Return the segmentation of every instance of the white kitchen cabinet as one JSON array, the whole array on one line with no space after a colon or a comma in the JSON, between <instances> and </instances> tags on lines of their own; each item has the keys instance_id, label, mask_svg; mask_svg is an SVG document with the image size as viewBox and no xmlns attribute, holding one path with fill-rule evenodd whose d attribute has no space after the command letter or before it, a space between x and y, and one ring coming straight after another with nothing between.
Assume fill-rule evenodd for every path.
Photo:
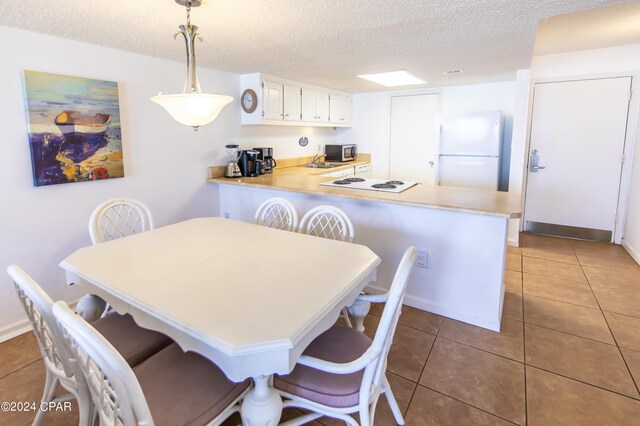
<instances>
[{"instance_id":1,"label":"white kitchen cabinet","mask_svg":"<svg viewBox=\"0 0 640 426\"><path fill-rule=\"evenodd\" d=\"M257 96L257 108L251 112L241 111L241 124L246 125L275 125L321 127L351 127L351 95L345 92L341 92L268 75L260 73L240 75L242 91L253 90Z\"/></svg>"},{"instance_id":2,"label":"white kitchen cabinet","mask_svg":"<svg viewBox=\"0 0 640 426\"><path fill-rule=\"evenodd\" d=\"M354 176L354 167L348 167L348 168L337 170L333 170L333 171L321 174L320 176L325 176L337 178L350 177Z\"/></svg>"},{"instance_id":3,"label":"white kitchen cabinet","mask_svg":"<svg viewBox=\"0 0 640 426\"><path fill-rule=\"evenodd\" d=\"M372 172L372 168L371 163L368 163L364 164L358 165L354 167L354 171L355 177L366 178L371 178L373 177Z\"/></svg>"},{"instance_id":4,"label":"white kitchen cabinet","mask_svg":"<svg viewBox=\"0 0 640 426\"><path fill-rule=\"evenodd\" d=\"M284 112L283 106L284 104L284 85L281 83L265 80L262 85L263 87L263 107L262 114L264 119L269 120L282 120Z\"/></svg>"},{"instance_id":5,"label":"white kitchen cabinet","mask_svg":"<svg viewBox=\"0 0 640 426\"><path fill-rule=\"evenodd\" d=\"M351 97L340 94L335 93L331 93L330 98L329 110L330 110L330 123L342 124L351 123Z\"/></svg>"},{"instance_id":6,"label":"white kitchen cabinet","mask_svg":"<svg viewBox=\"0 0 640 426\"><path fill-rule=\"evenodd\" d=\"M285 121L301 121L301 98L302 88L299 86L288 84L284 84L284 88L283 117Z\"/></svg>"},{"instance_id":7,"label":"white kitchen cabinet","mask_svg":"<svg viewBox=\"0 0 640 426\"><path fill-rule=\"evenodd\" d=\"M329 122L329 92L321 89L307 88L302 88L302 121L313 122Z\"/></svg>"}]
</instances>

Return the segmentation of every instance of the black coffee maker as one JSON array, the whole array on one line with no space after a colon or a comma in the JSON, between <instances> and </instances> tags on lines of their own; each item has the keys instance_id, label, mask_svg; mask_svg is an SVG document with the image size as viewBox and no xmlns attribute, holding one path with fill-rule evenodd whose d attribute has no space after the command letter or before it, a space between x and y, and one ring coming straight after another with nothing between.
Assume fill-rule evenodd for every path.
<instances>
[{"instance_id":1,"label":"black coffee maker","mask_svg":"<svg viewBox=\"0 0 640 426\"><path fill-rule=\"evenodd\" d=\"M272 173L274 168L277 166L276 160L273 157L273 148L267 147L263 147L259 148L253 148L254 151L258 151L258 159L263 161L264 173Z\"/></svg>"},{"instance_id":2,"label":"black coffee maker","mask_svg":"<svg viewBox=\"0 0 640 426\"><path fill-rule=\"evenodd\" d=\"M238 161L238 165L240 169L241 173L243 177L255 177L262 173L263 166L263 161L258 159L259 152L254 150L243 150Z\"/></svg>"}]
</instances>

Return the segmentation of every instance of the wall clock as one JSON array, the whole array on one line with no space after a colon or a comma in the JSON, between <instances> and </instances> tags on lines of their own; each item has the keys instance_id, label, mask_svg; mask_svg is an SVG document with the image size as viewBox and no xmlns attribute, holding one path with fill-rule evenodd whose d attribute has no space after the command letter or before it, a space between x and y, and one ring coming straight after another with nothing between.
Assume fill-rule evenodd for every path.
<instances>
[{"instance_id":1,"label":"wall clock","mask_svg":"<svg viewBox=\"0 0 640 426\"><path fill-rule=\"evenodd\" d=\"M246 89L241 96L241 101L242 109L247 113L251 113L255 111L257 107L257 97L256 92L251 89Z\"/></svg>"}]
</instances>

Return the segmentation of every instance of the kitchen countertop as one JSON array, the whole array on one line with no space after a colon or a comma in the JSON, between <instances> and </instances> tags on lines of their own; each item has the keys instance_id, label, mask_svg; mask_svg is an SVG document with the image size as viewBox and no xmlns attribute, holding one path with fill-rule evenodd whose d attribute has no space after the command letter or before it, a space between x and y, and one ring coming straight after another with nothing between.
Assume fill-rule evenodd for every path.
<instances>
[{"instance_id":1,"label":"kitchen countertop","mask_svg":"<svg viewBox=\"0 0 640 426\"><path fill-rule=\"evenodd\" d=\"M369 159L350 162L344 166L325 169L317 169L300 166L281 168L276 168L273 173L256 177L230 178L221 177L207 179L211 183L234 185L304 193L314 195L321 195L420 207L455 211L512 218L521 218L521 194L460 188L436 186L430 186L419 184L401 193L393 193L322 186L319 184L336 178L318 175L362 164L370 163Z\"/></svg>"}]
</instances>

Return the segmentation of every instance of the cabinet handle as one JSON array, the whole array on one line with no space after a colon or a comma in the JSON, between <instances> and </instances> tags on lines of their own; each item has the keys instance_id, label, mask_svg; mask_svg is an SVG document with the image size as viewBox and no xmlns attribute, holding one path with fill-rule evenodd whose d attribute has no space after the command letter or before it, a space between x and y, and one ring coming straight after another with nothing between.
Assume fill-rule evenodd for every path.
<instances>
[{"instance_id":1,"label":"cabinet handle","mask_svg":"<svg viewBox=\"0 0 640 426\"><path fill-rule=\"evenodd\" d=\"M291 115L289 114L285 114L285 117L289 117Z\"/></svg>"},{"instance_id":2,"label":"cabinet handle","mask_svg":"<svg viewBox=\"0 0 640 426\"><path fill-rule=\"evenodd\" d=\"M283 117L285 115L281 113L280 116Z\"/></svg>"}]
</instances>

